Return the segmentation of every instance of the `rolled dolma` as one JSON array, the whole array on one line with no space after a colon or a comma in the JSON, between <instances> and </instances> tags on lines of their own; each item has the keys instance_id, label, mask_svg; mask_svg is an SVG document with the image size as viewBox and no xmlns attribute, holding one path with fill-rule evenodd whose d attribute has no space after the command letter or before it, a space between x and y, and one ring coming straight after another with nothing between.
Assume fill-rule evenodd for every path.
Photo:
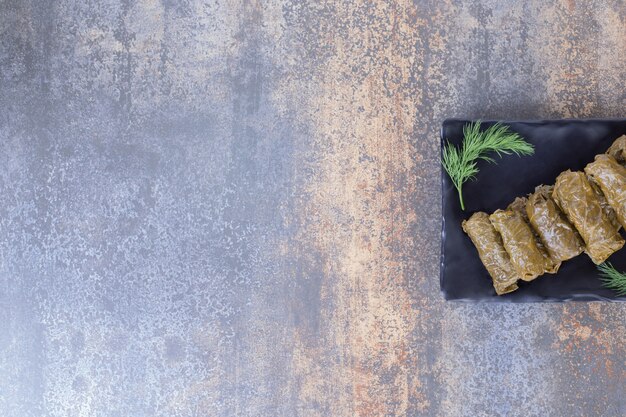
<instances>
[{"instance_id":1,"label":"rolled dolma","mask_svg":"<svg viewBox=\"0 0 626 417\"><path fill-rule=\"evenodd\" d=\"M501 235L504 247L509 255L513 266L522 280L530 281L546 272L546 259L544 255L537 245L535 237L529 225L525 222L523 217L518 211L510 210L498 210L489 216L489 218L496 231Z\"/></svg>"},{"instance_id":2,"label":"rolled dolma","mask_svg":"<svg viewBox=\"0 0 626 417\"><path fill-rule=\"evenodd\" d=\"M509 256L504 248L501 237L495 230L493 226L489 220L489 216L483 212L478 212L473 214L470 218L462 223L463 230L468 234L478 252L480 258L492 279L493 285L497 294L500 295L515 291L518 287L515 282L519 279L510 261Z\"/></svg>"},{"instance_id":3,"label":"rolled dolma","mask_svg":"<svg viewBox=\"0 0 626 417\"><path fill-rule=\"evenodd\" d=\"M544 272L551 273L556 273L560 267L561 261L552 257L543 243L540 236L530 223L526 208L528 201L527 197L517 197L506 209L518 212L522 217L525 222L529 225L534 236L536 245L541 252L544 259Z\"/></svg>"},{"instance_id":4,"label":"rolled dolma","mask_svg":"<svg viewBox=\"0 0 626 417\"><path fill-rule=\"evenodd\" d=\"M619 232L621 225L617 217L615 210L611 206L600 188L594 181L589 181L590 184L598 200L603 211L610 222Z\"/></svg>"},{"instance_id":5,"label":"rolled dolma","mask_svg":"<svg viewBox=\"0 0 626 417\"><path fill-rule=\"evenodd\" d=\"M526 211L527 199L526 197L517 197L507 208L507 210L511 210L519 212L522 216L527 223L528 219Z\"/></svg>"},{"instance_id":6,"label":"rolled dolma","mask_svg":"<svg viewBox=\"0 0 626 417\"><path fill-rule=\"evenodd\" d=\"M599 264L603 262L613 253L623 247L625 242L614 225L610 221L601 206L597 196L585 174L581 172L573 172L568 170L560 174L557 179L553 190L552 197L579 233L585 244L585 251L590 257L594 263Z\"/></svg>"},{"instance_id":7,"label":"rolled dolma","mask_svg":"<svg viewBox=\"0 0 626 417\"><path fill-rule=\"evenodd\" d=\"M626 228L626 168L618 163L611 155L602 154L595 157L595 161L589 164L585 168L585 172L591 179L595 183L599 186L608 203L613 209L620 224Z\"/></svg>"},{"instance_id":8,"label":"rolled dolma","mask_svg":"<svg viewBox=\"0 0 626 417\"><path fill-rule=\"evenodd\" d=\"M615 140L611 147L607 150L606 154L612 156L618 163L622 165L626 165L626 135L622 135L622 136Z\"/></svg>"},{"instance_id":9,"label":"rolled dolma","mask_svg":"<svg viewBox=\"0 0 626 417\"><path fill-rule=\"evenodd\" d=\"M536 187L534 193L529 196L525 209L530 223L539 236L551 258L557 261L564 261L572 258L582 253L584 248L582 240L575 228L567 219L555 203L551 196L553 187L544 185Z\"/></svg>"}]
</instances>

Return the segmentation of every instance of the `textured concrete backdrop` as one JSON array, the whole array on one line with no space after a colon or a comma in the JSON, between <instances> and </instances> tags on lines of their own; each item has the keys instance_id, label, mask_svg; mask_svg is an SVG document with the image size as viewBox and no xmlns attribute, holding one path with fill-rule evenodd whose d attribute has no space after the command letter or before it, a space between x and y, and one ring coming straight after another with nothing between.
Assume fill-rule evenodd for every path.
<instances>
[{"instance_id":1,"label":"textured concrete backdrop","mask_svg":"<svg viewBox=\"0 0 626 417\"><path fill-rule=\"evenodd\" d=\"M444 117L495 118L619 117L625 116L626 4L619 0L576 1L456 0L405 1L195 0L0 0L0 415L10 417L35 416L469 416L587 416L620 417L626 415L626 304L480 305L444 303L437 287L440 242L439 127Z\"/></svg>"}]
</instances>

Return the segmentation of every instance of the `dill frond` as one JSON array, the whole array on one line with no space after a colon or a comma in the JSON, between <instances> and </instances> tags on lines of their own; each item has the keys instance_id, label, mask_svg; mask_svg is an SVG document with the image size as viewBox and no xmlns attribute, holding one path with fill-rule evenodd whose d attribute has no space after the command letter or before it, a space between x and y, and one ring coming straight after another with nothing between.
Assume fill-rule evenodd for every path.
<instances>
[{"instance_id":1,"label":"dill frond","mask_svg":"<svg viewBox=\"0 0 626 417\"><path fill-rule=\"evenodd\" d=\"M626 273L620 272L615 268L609 262L605 262L597 267L600 272L600 278L602 282L604 287L614 290L620 297L626 295Z\"/></svg>"},{"instance_id":2,"label":"dill frond","mask_svg":"<svg viewBox=\"0 0 626 417\"><path fill-rule=\"evenodd\" d=\"M476 121L463 127L463 141L460 148L456 147L448 142L443 150L442 165L450 177L458 193L461 206L465 210L462 192L462 186L466 181L475 179L475 175L479 172L477 165L478 160L484 160L490 162L496 162L489 154L494 153L500 157L505 154L530 155L534 153L534 147L517 134L510 131L507 126L497 123L481 132L481 121Z\"/></svg>"}]
</instances>

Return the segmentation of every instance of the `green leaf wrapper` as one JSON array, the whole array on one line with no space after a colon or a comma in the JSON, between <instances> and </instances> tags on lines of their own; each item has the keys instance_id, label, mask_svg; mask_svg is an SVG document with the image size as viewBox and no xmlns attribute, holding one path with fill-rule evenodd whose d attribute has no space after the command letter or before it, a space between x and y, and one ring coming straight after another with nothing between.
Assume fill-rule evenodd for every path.
<instances>
[{"instance_id":1,"label":"green leaf wrapper","mask_svg":"<svg viewBox=\"0 0 626 417\"><path fill-rule=\"evenodd\" d=\"M585 251L595 264L600 264L615 252L623 247L625 242L602 208L597 196L586 176L583 172L573 172L568 170L560 174L556 181L552 195L555 201L566 215L568 219L575 227L585 243Z\"/></svg>"}]
</instances>

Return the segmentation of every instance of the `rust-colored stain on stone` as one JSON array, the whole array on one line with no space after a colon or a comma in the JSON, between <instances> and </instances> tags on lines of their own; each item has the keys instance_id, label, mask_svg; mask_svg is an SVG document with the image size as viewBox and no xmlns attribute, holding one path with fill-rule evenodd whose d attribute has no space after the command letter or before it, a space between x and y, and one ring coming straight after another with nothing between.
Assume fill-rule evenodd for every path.
<instances>
[{"instance_id":1,"label":"rust-colored stain on stone","mask_svg":"<svg viewBox=\"0 0 626 417\"><path fill-rule=\"evenodd\" d=\"M306 186L307 199L299 209L303 226L294 246L322 254L324 269L319 339L297 333L298 356L293 357L303 415L455 415L573 415L578 403L595 415L620 415L625 405L610 385L623 383L624 355L624 309L620 306L464 306L441 304L436 282L438 243L438 124L447 116L528 118L618 115L624 102L620 90L598 92L600 84L624 78L624 69L598 57L609 55L618 63L623 56L623 25L612 26L601 17L622 9L618 3L567 15L575 10L571 2L566 8L516 4L491 6L483 2L418 4L397 2L360 5L338 3L309 30L309 36L323 39L318 47L334 51L310 72L316 83L307 101L307 119L311 126L311 148L306 152L307 169L312 173ZM603 381L594 398L603 398L603 405L575 399L591 381ZM590 316L590 308L599 309L596 325L608 324L610 331L576 323L574 317ZM313 374L306 372L317 359L323 365ZM583 368L578 360L594 363L593 367ZM571 381L565 375L569 371L580 377ZM581 32L582 21L592 21ZM608 38L600 39L598 26Z\"/></svg>"}]
</instances>

